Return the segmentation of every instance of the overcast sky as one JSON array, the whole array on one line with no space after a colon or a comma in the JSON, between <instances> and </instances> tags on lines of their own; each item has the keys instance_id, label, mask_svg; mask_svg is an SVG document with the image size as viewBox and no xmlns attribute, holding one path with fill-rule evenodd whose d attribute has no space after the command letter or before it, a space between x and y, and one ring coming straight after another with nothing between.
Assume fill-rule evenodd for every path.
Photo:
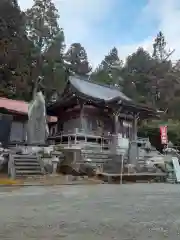
<instances>
[{"instance_id":1,"label":"overcast sky","mask_svg":"<svg viewBox=\"0 0 180 240\"><path fill-rule=\"evenodd\" d=\"M59 11L60 17L60 27L64 28L66 40L66 44L68 45L74 42L79 42L86 48L89 58L89 59L94 66L98 64L113 46L117 47L119 51L119 55L121 59L125 59L127 55L131 53L141 46L150 51L151 49L152 41L160 29L165 35L169 48L175 48L176 50L172 57L174 59L180 58L180 0L54 0L54 2ZM19 0L20 7L24 10L32 5L33 0Z\"/></svg>"}]
</instances>

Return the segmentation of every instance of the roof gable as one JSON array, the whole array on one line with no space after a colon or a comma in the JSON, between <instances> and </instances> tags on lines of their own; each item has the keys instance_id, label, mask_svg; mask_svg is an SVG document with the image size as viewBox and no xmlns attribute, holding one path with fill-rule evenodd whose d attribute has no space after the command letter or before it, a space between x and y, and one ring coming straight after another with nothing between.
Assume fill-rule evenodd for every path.
<instances>
[{"instance_id":1,"label":"roof gable","mask_svg":"<svg viewBox=\"0 0 180 240\"><path fill-rule=\"evenodd\" d=\"M117 88L113 88L106 86L105 86L91 82L76 76L70 76L69 79L70 84L80 93L89 97L100 100L109 101L118 100L116 99L127 101L131 101L131 99L129 98L118 89Z\"/></svg>"},{"instance_id":2,"label":"roof gable","mask_svg":"<svg viewBox=\"0 0 180 240\"><path fill-rule=\"evenodd\" d=\"M131 99L121 92L120 89L102 85L95 83L94 83L87 79L87 77L77 76L70 76L64 89L59 99L55 102L49 105L47 109L49 114L52 115L56 115L59 111L59 107L63 108L66 107L76 104L77 97L82 99L86 101L90 100L91 102L97 106L107 106L111 108L118 108L121 106L128 107L126 108L131 109L132 112L146 112L149 114L154 115L156 114L156 110L148 107L148 106L143 105L136 103Z\"/></svg>"}]
</instances>

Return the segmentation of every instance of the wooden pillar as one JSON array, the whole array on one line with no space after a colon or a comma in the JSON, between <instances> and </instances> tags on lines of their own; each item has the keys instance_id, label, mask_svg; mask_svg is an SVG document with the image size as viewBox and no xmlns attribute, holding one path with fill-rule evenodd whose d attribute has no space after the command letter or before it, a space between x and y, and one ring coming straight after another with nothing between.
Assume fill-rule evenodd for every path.
<instances>
[{"instance_id":1,"label":"wooden pillar","mask_svg":"<svg viewBox=\"0 0 180 240\"><path fill-rule=\"evenodd\" d=\"M80 119L81 125L81 129L85 131L85 126L84 113L84 103L80 103Z\"/></svg>"},{"instance_id":2,"label":"wooden pillar","mask_svg":"<svg viewBox=\"0 0 180 240\"><path fill-rule=\"evenodd\" d=\"M135 167L138 163L139 159L138 147L136 142L137 140L137 125L139 117L139 114L135 114L137 115L134 115L133 122L133 134L132 134L133 136L132 141L129 147L129 163L135 165Z\"/></svg>"},{"instance_id":3,"label":"wooden pillar","mask_svg":"<svg viewBox=\"0 0 180 240\"><path fill-rule=\"evenodd\" d=\"M137 139L137 130L138 132L137 126L139 117L139 113L135 115L134 114L133 123L133 139L131 139L136 141Z\"/></svg>"},{"instance_id":4,"label":"wooden pillar","mask_svg":"<svg viewBox=\"0 0 180 240\"><path fill-rule=\"evenodd\" d=\"M116 136L119 132L119 114L117 113L115 113L114 118L114 133Z\"/></svg>"},{"instance_id":5,"label":"wooden pillar","mask_svg":"<svg viewBox=\"0 0 180 240\"><path fill-rule=\"evenodd\" d=\"M113 115L114 116L113 120L114 118L114 134L117 135L118 135L120 126L120 122L119 119L121 108L117 111L115 111Z\"/></svg>"},{"instance_id":6,"label":"wooden pillar","mask_svg":"<svg viewBox=\"0 0 180 240\"><path fill-rule=\"evenodd\" d=\"M117 153L118 139L119 128L120 124L119 119L119 112L114 112L113 117L113 121L114 129L112 139L113 140L112 143L112 149L115 154Z\"/></svg>"}]
</instances>

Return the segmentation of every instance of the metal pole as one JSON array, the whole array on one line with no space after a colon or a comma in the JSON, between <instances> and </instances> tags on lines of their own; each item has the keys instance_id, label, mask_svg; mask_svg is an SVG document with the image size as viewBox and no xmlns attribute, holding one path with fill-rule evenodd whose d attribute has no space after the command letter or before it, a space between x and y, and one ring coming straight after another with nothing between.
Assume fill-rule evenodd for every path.
<instances>
[{"instance_id":1,"label":"metal pole","mask_svg":"<svg viewBox=\"0 0 180 240\"><path fill-rule=\"evenodd\" d=\"M120 179L120 184L122 184L123 176L123 172L124 158L124 154L122 154L121 168Z\"/></svg>"}]
</instances>

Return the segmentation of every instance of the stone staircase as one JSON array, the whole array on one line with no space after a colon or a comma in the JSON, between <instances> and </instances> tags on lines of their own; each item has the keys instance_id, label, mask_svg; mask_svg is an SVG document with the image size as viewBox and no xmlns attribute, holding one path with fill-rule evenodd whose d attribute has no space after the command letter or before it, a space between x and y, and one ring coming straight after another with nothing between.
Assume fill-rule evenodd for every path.
<instances>
[{"instance_id":1,"label":"stone staircase","mask_svg":"<svg viewBox=\"0 0 180 240\"><path fill-rule=\"evenodd\" d=\"M111 174L120 174L121 170L121 162L116 160L112 160L114 159L110 160L109 160L105 163L104 164L103 168L103 172Z\"/></svg>"},{"instance_id":2,"label":"stone staircase","mask_svg":"<svg viewBox=\"0 0 180 240\"><path fill-rule=\"evenodd\" d=\"M40 176L44 175L45 171L44 170L43 163L39 157L35 155L21 155L13 154L15 155L10 155L8 169L9 174L13 179L17 178L33 176Z\"/></svg>"},{"instance_id":3,"label":"stone staircase","mask_svg":"<svg viewBox=\"0 0 180 240\"><path fill-rule=\"evenodd\" d=\"M90 150L85 149L81 151L83 161L92 164L92 166L97 167L101 167L102 171L108 173L120 173L121 165L121 156L119 155L113 155L109 152L111 151L98 151L97 149L91 150ZM127 161L127 158L125 156L124 161L124 165Z\"/></svg>"},{"instance_id":4,"label":"stone staircase","mask_svg":"<svg viewBox=\"0 0 180 240\"><path fill-rule=\"evenodd\" d=\"M169 183L176 183L176 176L171 162L166 162L166 165L167 177L166 181Z\"/></svg>"},{"instance_id":5,"label":"stone staircase","mask_svg":"<svg viewBox=\"0 0 180 240\"><path fill-rule=\"evenodd\" d=\"M108 159L108 155L109 151L108 150L104 150L100 144L98 143L85 143L81 148L81 153L82 161L92 163L93 165L97 165L103 163Z\"/></svg>"},{"instance_id":6,"label":"stone staircase","mask_svg":"<svg viewBox=\"0 0 180 240\"><path fill-rule=\"evenodd\" d=\"M176 170L172 162L172 161L173 160L169 161L166 161L166 165L167 177L167 182L170 183L177 183ZM176 157L178 156L178 160L179 158L179 156L178 155L174 155L174 156L173 155L171 156L167 156L166 159L168 159L170 157L171 159L173 158L172 157L177 156Z\"/></svg>"},{"instance_id":7,"label":"stone staircase","mask_svg":"<svg viewBox=\"0 0 180 240\"><path fill-rule=\"evenodd\" d=\"M173 184L177 183L176 182L176 178L173 173L169 174L168 173L168 177L166 179L167 182Z\"/></svg>"},{"instance_id":8,"label":"stone staircase","mask_svg":"<svg viewBox=\"0 0 180 240\"><path fill-rule=\"evenodd\" d=\"M118 148L118 151L114 152L113 152L111 148L110 149L102 148L103 147L96 143L92 144L92 143L84 146L83 147L81 151L82 161L90 163L95 167L99 167L101 168L103 172L110 173L119 173L121 168L121 163L122 159L121 158L121 154L120 154L122 150ZM124 164L127 163L127 151L125 155L123 148L124 162ZM118 152L119 154L116 153Z\"/></svg>"},{"instance_id":9,"label":"stone staircase","mask_svg":"<svg viewBox=\"0 0 180 240\"><path fill-rule=\"evenodd\" d=\"M107 161L108 161L112 160L110 156L109 151L99 151L93 150L83 149L81 152L83 161L87 162L91 162L93 166L94 165L97 165L105 163Z\"/></svg>"}]
</instances>

